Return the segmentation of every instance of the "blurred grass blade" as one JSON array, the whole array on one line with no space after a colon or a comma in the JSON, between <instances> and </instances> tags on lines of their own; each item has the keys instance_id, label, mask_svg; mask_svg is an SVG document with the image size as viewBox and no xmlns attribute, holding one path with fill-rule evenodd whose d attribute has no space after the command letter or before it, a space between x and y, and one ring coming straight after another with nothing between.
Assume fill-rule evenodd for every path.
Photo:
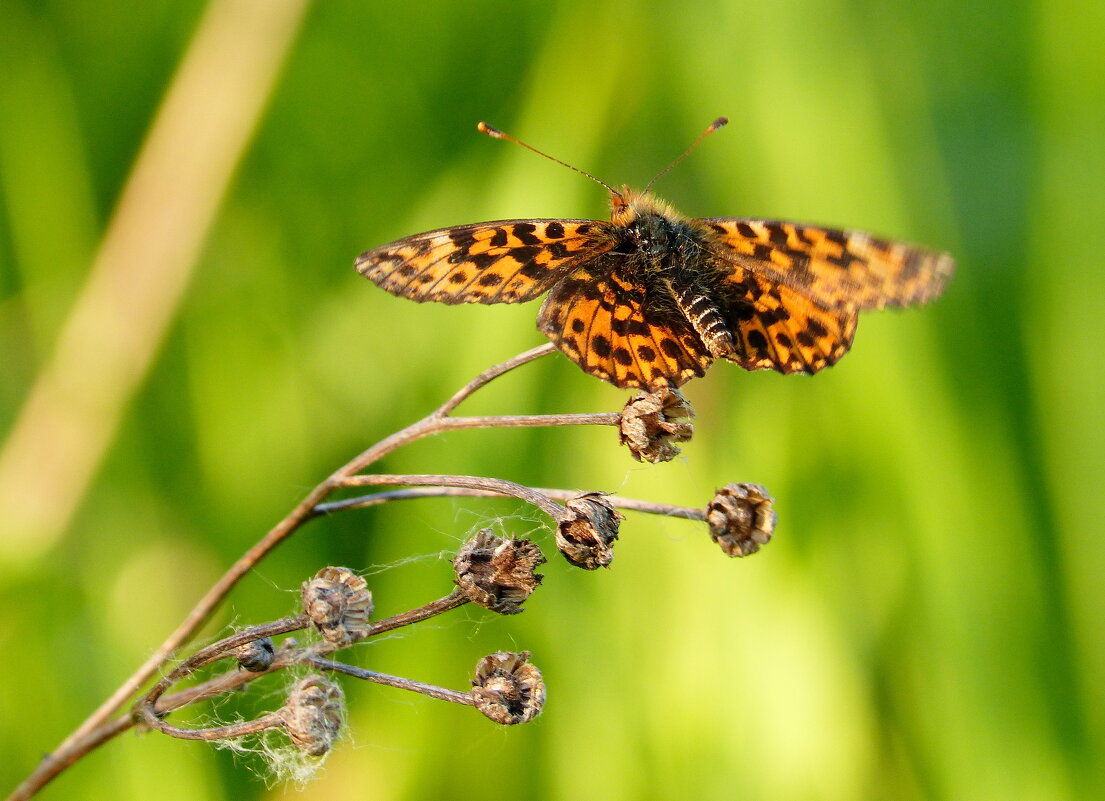
<instances>
[{"instance_id":1,"label":"blurred grass blade","mask_svg":"<svg viewBox=\"0 0 1105 801\"><path fill-rule=\"evenodd\" d=\"M0 559L28 559L50 547L66 528L111 443L125 408L148 372L177 310L207 233L236 168L257 127L263 108L304 16L310 0L213 0L207 9L156 116L107 227L86 282L60 332L53 355L43 366L0 453L0 508L4 508L6 535L0 542Z\"/></svg>"}]
</instances>

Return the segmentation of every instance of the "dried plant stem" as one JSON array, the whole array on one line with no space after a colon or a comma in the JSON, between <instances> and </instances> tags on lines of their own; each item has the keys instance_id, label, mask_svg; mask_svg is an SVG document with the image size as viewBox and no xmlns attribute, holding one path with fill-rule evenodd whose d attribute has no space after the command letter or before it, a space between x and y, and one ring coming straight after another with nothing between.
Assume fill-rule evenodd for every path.
<instances>
[{"instance_id":1,"label":"dried plant stem","mask_svg":"<svg viewBox=\"0 0 1105 801\"><path fill-rule=\"evenodd\" d=\"M475 702L470 693L457 691L357 667L316 657L308 659L305 663L324 671L339 672L357 678L389 686L416 692L438 699L460 704L474 706Z\"/></svg>"},{"instance_id":2,"label":"dried plant stem","mask_svg":"<svg viewBox=\"0 0 1105 801\"><path fill-rule=\"evenodd\" d=\"M247 628L198 651L175 668L150 689L139 708L141 713L153 716L155 704L165 691L174 684L204 666L231 655L231 651L241 645L259 639L304 629L310 625L309 619L303 614L270 623ZM151 723L155 728L159 728L155 723Z\"/></svg>"},{"instance_id":3,"label":"dried plant stem","mask_svg":"<svg viewBox=\"0 0 1105 801\"><path fill-rule=\"evenodd\" d=\"M295 664L301 664L335 651L344 646L324 640L305 650L296 650L294 640L289 647L282 647L275 657L271 666L264 671L254 672L236 670L225 673L177 693L162 696L166 689L195 670L221 657L228 656L235 647L251 640L304 628L307 624L305 617L296 617L252 627L211 645L199 652L176 669L147 693L141 704L159 718L166 713L203 699L224 694L260 677ZM469 599L462 591L454 590L448 595L411 610L372 622L368 637L375 636L434 617L468 603Z\"/></svg>"},{"instance_id":4,"label":"dried plant stem","mask_svg":"<svg viewBox=\"0 0 1105 801\"><path fill-rule=\"evenodd\" d=\"M167 735L183 739L210 740L248 735L280 725L281 719L276 713L258 719L225 726L195 729L174 726L162 720L165 714L186 704L227 692L257 677L294 664L307 664L348 673L359 669L326 660L321 656L345 645L324 641L305 651L284 650L268 669L259 672L231 671L160 703L164 692L175 683L216 660L232 656L237 647L251 641L306 628L311 624L306 616L296 616L248 628L198 651L161 680L150 690L136 708L136 718L149 727ZM374 636L439 615L469 602L468 597L461 591L455 590L448 595L412 610L375 622L367 636ZM363 675L350 673L379 683L411 689L447 700L456 701L456 692L364 670Z\"/></svg>"},{"instance_id":5,"label":"dried plant stem","mask_svg":"<svg viewBox=\"0 0 1105 801\"><path fill-rule=\"evenodd\" d=\"M164 734L181 739L198 740L206 740L210 741L244 736L258 733L267 729L280 727L284 719L277 713L270 713L259 718L227 725L200 729L191 729L173 726L151 716L145 719L149 725Z\"/></svg>"},{"instance_id":6,"label":"dried plant stem","mask_svg":"<svg viewBox=\"0 0 1105 801\"><path fill-rule=\"evenodd\" d=\"M620 414L615 412L608 413L490 416L447 417L442 419L440 431L476 428L547 427L581 425L617 425L620 420Z\"/></svg>"},{"instance_id":7,"label":"dried plant stem","mask_svg":"<svg viewBox=\"0 0 1105 801\"><path fill-rule=\"evenodd\" d=\"M446 417L462 402L469 397L476 391L494 379L533 360L552 353L556 351L556 346L550 342L533 348L488 369L470 381L435 411L435 416Z\"/></svg>"},{"instance_id":8,"label":"dried plant stem","mask_svg":"<svg viewBox=\"0 0 1105 801\"><path fill-rule=\"evenodd\" d=\"M459 590L454 590L449 595L413 610L395 615L372 623L370 632L368 636L375 636L408 625L425 620L442 613L459 607L469 602L469 597Z\"/></svg>"},{"instance_id":9,"label":"dried plant stem","mask_svg":"<svg viewBox=\"0 0 1105 801\"><path fill-rule=\"evenodd\" d=\"M681 506L647 501L613 495L607 495L603 498L617 508L662 516L701 521L705 520L705 510L701 508ZM566 500L572 497L573 493L555 489L538 489L537 491L547 495L552 498Z\"/></svg>"},{"instance_id":10,"label":"dried plant stem","mask_svg":"<svg viewBox=\"0 0 1105 801\"><path fill-rule=\"evenodd\" d=\"M415 475L395 475L372 474L351 476L342 480L340 486L349 487L391 485L455 487L493 493L500 496L516 497L533 505L545 512L557 522L564 520L567 514L564 508L543 493L522 485L505 480L470 476L421 474Z\"/></svg>"},{"instance_id":11,"label":"dried plant stem","mask_svg":"<svg viewBox=\"0 0 1105 801\"><path fill-rule=\"evenodd\" d=\"M433 497L482 497L499 498L516 496L488 488L481 488L454 486L419 486L414 488L387 491L320 504L314 511L318 514L331 514L352 509L365 508L393 501ZM618 508L650 514L700 521L705 520L705 509L659 503L612 495L607 495L603 498ZM553 500L566 501L577 496L578 492L560 489L542 488L527 488Z\"/></svg>"},{"instance_id":12,"label":"dried plant stem","mask_svg":"<svg viewBox=\"0 0 1105 801\"><path fill-rule=\"evenodd\" d=\"M263 671L255 672L239 669L229 670L210 679L183 690L160 697L154 706L154 710L158 717L163 717L168 713L203 700L227 694L261 677L296 664L301 652L292 645L277 655L270 667ZM128 715L119 719L136 722L133 717Z\"/></svg>"},{"instance_id":13,"label":"dried plant stem","mask_svg":"<svg viewBox=\"0 0 1105 801\"><path fill-rule=\"evenodd\" d=\"M362 470L398 449L421 438L447 431L478 428L583 425L618 425L618 413L543 415L451 417L450 413L475 392L499 376L557 350L549 343L518 355L477 375L431 414L376 443L345 464L307 494L292 511L240 557L207 592L172 633L122 685L52 752L47 754L7 801L27 800L53 778L92 749L131 725L130 716L116 721L111 720L164 665L176 651L189 641L235 585L286 538L315 517L349 508L372 505L380 500L324 504L329 494L342 487L388 484L424 485L442 494L467 492L474 496L513 496L533 504L559 522L566 513L553 497L568 499L572 495L561 491L545 493L506 481L458 476L357 476ZM162 714L170 705L157 703L157 695L149 703L149 709ZM415 493L391 497L418 497Z\"/></svg>"}]
</instances>

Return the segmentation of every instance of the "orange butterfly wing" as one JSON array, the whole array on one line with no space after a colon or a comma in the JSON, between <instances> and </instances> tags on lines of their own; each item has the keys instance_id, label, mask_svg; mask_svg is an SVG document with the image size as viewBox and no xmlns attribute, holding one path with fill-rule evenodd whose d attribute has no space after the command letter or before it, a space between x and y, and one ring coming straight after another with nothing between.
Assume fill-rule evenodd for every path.
<instances>
[{"instance_id":1,"label":"orange butterfly wing","mask_svg":"<svg viewBox=\"0 0 1105 801\"><path fill-rule=\"evenodd\" d=\"M722 314L732 335L734 348L725 358L749 370L774 369L782 373L814 373L835 363L850 348L856 329L858 313L855 309L826 309L813 302L809 297L761 274L735 265L718 290L722 300Z\"/></svg>"},{"instance_id":2,"label":"orange butterfly wing","mask_svg":"<svg viewBox=\"0 0 1105 801\"><path fill-rule=\"evenodd\" d=\"M431 301L453 304L478 302L486 304L524 302L543 294L579 261L590 259L614 246L608 223L592 220L534 219L497 221L440 229L408 237L361 254L355 265L358 271L388 292L420 302Z\"/></svg>"},{"instance_id":3,"label":"orange butterfly wing","mask_svg":"<svg viewBox=\"0 0 1105 801\"><path fill-rule=\"evenodd\" d=\"M783 373L814 373L835 363L852 345L859 310L924 303L940 295L955 269L951 256L903 243L883 240L862 232L831 229L780 221L722 218L695 221L711 233L713 250L724 266L720 290L725 316L734 338L734 351L725 357L748 369L774 369Z\"/></svg>"},{"instance_id":4,"label":"orange butterfly wing","mask_svg":"<svg viewBox=\"0 0 1105 801\"><path fill-rule=\"evenodd\" d=\"M538 317L538 328L586 372L623 388L678 386L693 377L703 375L712 358L686 317L672 304L651 304L647 288L640 280L627 273L619 254L610 254L578 268L553 288Z\"/></svg>"},{"instance_id":5,"label":"orange butterfly wing","mask_svg":"<svg viewBox=\"0 0 1105 801\"><path fill-rule=\"evenodd\" d=\"M941 293L954 271L954 262L950 255L903 243L884 240L859 231L839 230L779 221L721 218L697 221L714 232L717 256L805 296L823 309L867 309L918 304L929 301Z\"/></svg>"}]
</instances>

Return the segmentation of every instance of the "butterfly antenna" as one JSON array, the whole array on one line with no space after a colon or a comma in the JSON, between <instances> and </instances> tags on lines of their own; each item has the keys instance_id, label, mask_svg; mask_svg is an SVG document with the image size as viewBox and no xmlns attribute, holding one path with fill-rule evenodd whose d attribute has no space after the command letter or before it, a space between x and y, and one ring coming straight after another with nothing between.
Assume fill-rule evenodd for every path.
<instances>
[{"instance_id":1,"label":"butterfly antenna","mask_svg":"<svg viewBox=\"0 0 1105 801\"><path fill-rule=\"evenodd\" d=\"M711 123L709 127L678 157L649 181L644 190L645 192L660 178L686 158L707 136L722 127L728 123L728 118L724 117L719 117Z\"/></svg>"},{"instance_id":2,"label":"butterfly antenna","mask_svg":"<svg viewBox=\"0 0 1105 801\"><path fill-rule=\"evenodd\" d=\"M493 138L507 140L519 145L537 154L568 168L589 178L604 187L613 194L620 197L622 194L608 184L587 172L541 151L526 143L482 121L477 126L479 131Z\"/></svg>"}]
</instances>

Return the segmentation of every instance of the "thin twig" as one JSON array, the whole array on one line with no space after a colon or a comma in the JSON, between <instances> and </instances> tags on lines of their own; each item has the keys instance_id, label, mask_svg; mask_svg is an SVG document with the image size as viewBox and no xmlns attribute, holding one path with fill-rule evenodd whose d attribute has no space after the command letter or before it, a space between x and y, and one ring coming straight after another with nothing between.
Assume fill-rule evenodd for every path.
<instances>
[{"instance_id":1,"label":"thin twig","mask_svg":"<svg viewBox=\"0 0 1105 801\"><path fill-rule=\"evenodd\" d=\"M478 497L499 498L514 497L494 490L451 486L429 486L387 491L319 504L314 511L318 514L327 515L353 509L366 508L393 501L433 497ZM604 495L604 499L616 507L656 515L701 521L705 519L705 509L652 502L612 495ZM553 500L567 501L580 495L576 491L546 488L529 488Z\"/></svg>"},{"instance_id":2,"label":"thin twig","mask_svg":"<svg viewBox=\"0 0 1105 801\"><path fill-rule=\"evenodd\" d=\"M259 678L297 664L304 651L293 639L289 638L282 643L274 656L272 664L263 671L251 671L240 668L232 669L185 689L164 695L157 699L155 710L159 718L168 713L203 700L226 694L242 687ZM126 717L133 719L132 714Z\"/></svg>"},{"instance_id":3,"label":"thin twig","mask_svg":"<svg viewBox=\"0 0 1105 801\"><path fill-rule=\"evenodd\" d=\"M283 724L283 717L278 713L270 713L259 718L215 727L192 729L174 726L160 719L150 710L143 708L141 712L144 724L164 734L180 739L213 741L255 734L268 729L279 727Z\"/></svg>"},{"instance_id":4,"label":"thin twig","mask_svg":"<svg viewBox=\"0 0 1105 801\"><path fill-rule=\"evenodd\" d=\"M449 595L418 608L377 621L371 624L369 636L375 636L414 623L422 621L463 605L469 602L468 596L456 588Z\"/></svg>"},{"instance_id":5,"label":"thin twig","mask_svg":"<svg viewBox=\"0 0 1105 801\"><path fill-rule=\"evenodd\" d=\"M306 663L321 670L337 672L357 678L389 686L416 692L438 699L465 705L474 706L475 702L470 693L457 691L353 666L316 657L306 660Z\"/></svg>"},{"instance_id":6,"label":"thin twig","mask_svg":"<svg viewBox=\"0 0 1105 801\"><path fill-rule=\"evenodd\" d=\"M194 665L192 670L179 667L145 696L142 702L143 707L152 707L158 718L169 712L200 700L224 694L260 677L294 665L302 664L347 646L347 644L322 641L305 649L282 647L275 656L271 665L263 671L232 670L177 693L161 696L166 687L190 674L198 665ZM423 621L466 604L470 600L463 592L455 589L448 595L411 610L372 622L366 638L380 635L411 624ZM266 631L259 636L269 636L293 629L287 627L287 623L299 619L290 618L246 630L250 635ZM239 634L204 649L211 652L222 651L223 655L239 645L258 637ZM204 664L215 660L206 658Z\"/></svg>"},{"instance_id":7,"label":"thin twig","mask_svg":"<svg viewBox=\"0 0 1105 801\"><path fill-rule=\"evenodd\" d=\"M161 703L163 693L174 683L187 677L203 666L230 655L239 646L254 640L305 628L310 624L306 616L297 616L248 628L199 651L158 682L136 706L135 717L147 726L168 735L182 739L211 740L242 736L280 725L281 721L277 713L257 719L216 727L193 729L174 726L162 720L166 713L183 705L178 697L169 697L178 703ZM222 693L254 678L294 664L311 664L330 670L341 670L322 656L345 645L324 641L311 649L299 652L283 651L281 660L262 672L232 671L190 690L189 703L215 695L214 686ZM448 595L417 608L373 623L367 637L375 636L440 614L468 603L470 599L458 589ZM451 691L380 674L370 680L408 689L431 688L425 693L451 701Z\"/></svg>"},{"instance_id":8,"label":"thin twig","mask_svg":"<svg viewBox=\"0 0 1105 801\"><path fill-rule=\"evenodd\" d=\"M165 691L174 684L204 666L219 659L233 656L232 651L241 645L259 639L308 628L310 622L306 615L299 615L260 625L250 627L210 645L198 651L179 665L150 689L137 707L137 711L144 715L153 713L155 704Z\"/></svg>"},{"instance_id":9,"label":"thin twig","mask_svg":"<svg viewBox=\"0 0 1105 801\"><path fill-rule=\"evenodd\" d=\"M447 401L436 410L433 416L442 417L447 416L467 398L480 388L501 375L538 358L555 352L556 347L550 342L526 351L483 372L459 390Z\"/></svg>"},{"instance_id":10,"label":"thin twig","mask_svg":"<svg viewBox=\"0 0 1105 801\"><path fill-rule=\"evenodd\" d=\"M420 474L402 475L371 474L350 476L342 480L341 486L348 487L392 485L457 487L493 492L499 495L519 498L539 508L559 523L569 515L564 508L544 494L523 485L500 479L468 476Z\"/></svg>"},{"instance_id":11,"label":"thin twig","mask_svg":"<svg viewBox=\"0 0 1105 801\"><path fill-rule=\"evenodd\" d=\"M472 416L443 418L441 430L476 428L544 427L583 425L618 425L621 419L621 414L616 412L598 413L496 416Z\"/></svg>"}]
</instances>

